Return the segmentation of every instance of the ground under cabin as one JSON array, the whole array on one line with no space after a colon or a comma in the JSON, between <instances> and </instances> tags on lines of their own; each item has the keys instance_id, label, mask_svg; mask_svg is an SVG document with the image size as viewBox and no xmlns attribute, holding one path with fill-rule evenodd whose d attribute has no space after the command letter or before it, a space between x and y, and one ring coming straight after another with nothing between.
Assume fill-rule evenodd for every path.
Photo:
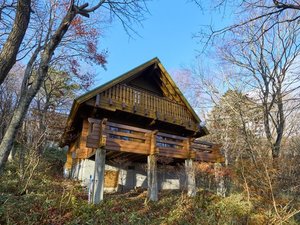
<instances>
[{"instance_id":1,"label":"ground under cabin","mask_svg":"<svg viewBox=\"0 0 300 225\"><path fill-rule=\"evenodd\" d=\"M207 135L208 131L205 126L200 126L201 121L173 81L158 59L154 58L121 76L75 99L67 121L67 125L60 146L69 146L65 168L65 175L79 179L87 184L92 177L93 183L93 201L96 203L103 199L103 191L117 191L118 189L140 187L148 188L148 197L152 200L157 200L158 189L175 189L186 188L189 195L194 195L196 186L193 164L195 161L216 162L222 162L223 158L220 153L220 146L209 143L198 141L197 138Z\"/></svg>"}]
</instances>

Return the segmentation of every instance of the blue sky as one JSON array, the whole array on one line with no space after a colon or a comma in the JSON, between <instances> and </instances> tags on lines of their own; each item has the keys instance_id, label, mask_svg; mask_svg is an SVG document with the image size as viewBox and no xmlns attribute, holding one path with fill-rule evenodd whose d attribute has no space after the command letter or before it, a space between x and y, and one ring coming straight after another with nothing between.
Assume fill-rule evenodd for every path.
<instances>
[{"instance_id":1,"label":"blue sky","mask_svg":"<svg viewBox=\"0 0 300 225\"><path fill-rule=\"evenodd\" d=\"M135 30L139 33L140 37L136 36L132 39L127 35L122 26L118 21L114 21L109 28L105 30L100 48L104 48L108 50L108 62L106 71L99 70L96 81L94 86L97 86L114 78L155 57L158 57L169 72L180 70L184 66L188 66L194 61L197 54L197 50L201 49L201 44L197 43L197 39L193 38L193 34L197 33L203 25L213 24L222 25L222 13L216 12L204 12L192 2L184 0L175 1L167 0L155 0L148 3L150 13L147 18L143 23L143 27L135 26Z\"/></svg>"}]
</instances>

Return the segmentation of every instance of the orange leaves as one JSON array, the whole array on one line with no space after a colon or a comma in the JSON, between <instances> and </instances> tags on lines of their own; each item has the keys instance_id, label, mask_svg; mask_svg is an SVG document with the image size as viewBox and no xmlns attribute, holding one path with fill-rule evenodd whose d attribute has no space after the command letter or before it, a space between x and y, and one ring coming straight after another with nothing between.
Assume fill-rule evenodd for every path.
<instances>
[{"instance_id":1,"label":"orange leaves","mask_svg":"<svg viewBox=\"0 0 300 225\"><path fill-rule=\"evenodd\" d=\"M69 28L73 29L76 36L85 37L83 36L90 37L94 37L100 34L99 33L95 28L93 28L85 22L82 18L83 17L78 16L76 17L75 17L71 23L71 27Z\"/></svg>"},{"instance_id":2,"label":"orange leaves","mask_svg":"<svg viewBox=\"0 0 300 225\"><path fill-rule=\"evenodd\" d=\"M82 18L78 16L79 17L74 18L74 19L71 24L71 28L75 29L74 30L76 35L81 36L85 36L89 35L89 32L87 28L84 24Z\"/></svg>"}]
</instances>

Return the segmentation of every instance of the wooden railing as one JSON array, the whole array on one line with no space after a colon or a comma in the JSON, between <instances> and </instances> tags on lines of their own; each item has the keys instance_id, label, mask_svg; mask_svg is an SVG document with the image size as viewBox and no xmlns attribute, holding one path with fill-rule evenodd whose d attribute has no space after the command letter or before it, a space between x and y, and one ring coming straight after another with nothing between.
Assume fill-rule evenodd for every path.
<instances>
[{"instance_id":1,"label":"wooden railing","mask_svg":"<svg viewBox=\"0 0 300 225\"><path fill-rule=\"evenodd\" d=\"M185 126L193 129L197 129L197 125L193 118L191 112L183 105L173 101L171 101L163 97L160 97L145 91L124 85L117 85L103 92L99 96L99 105L105 108L114 108L139 114L148 117L176 124Z\"/></svg>"},{"instance_id":2,"label":"wooden railing","mask_svg":"<svg viewBox=\"0 0 300 225\"><path fill-rule=\"evenodd\" d=\"M156 144L160 156L170 157L177 158L190 158L190 154L192 153L188 147L189 146L188 141L189 143L189 139L184 137L162 133L161 132L157 134L156 139Z\"/></svg>"},{"instance_id":3,"label":"wooden railing","mask_svg":"<svg viewBox=\"0 0 300 225\"><path fill-rule=\"evenodd\" d=\"M108 150L113 151L123 152L147 155L152 154L156 154L160 156L185 159L190 158L200 161L214 162L224 160L220 154L220 147L221 146L209 143L196 141L191 142L190 138L158 132L111 122L107 122L106 120L98 120L89 118L90 126L90 131L87 137L87 147L92 148L97 148L103 146Z\"/></svg>"},{"instance_id":4,"label":"wooden railing","mask_svg":"<svg viewBox=\"0 0 300 225\"><path fill-rule=\"evenodd\" d=\"M224 160L224 159L220 152L221 146L221 145L209 143L210 142L198 141L193 141L191 144L191 148L195 153L195 160L199 161L218 162L223 162Z\"/></svg>"}]
</instances>

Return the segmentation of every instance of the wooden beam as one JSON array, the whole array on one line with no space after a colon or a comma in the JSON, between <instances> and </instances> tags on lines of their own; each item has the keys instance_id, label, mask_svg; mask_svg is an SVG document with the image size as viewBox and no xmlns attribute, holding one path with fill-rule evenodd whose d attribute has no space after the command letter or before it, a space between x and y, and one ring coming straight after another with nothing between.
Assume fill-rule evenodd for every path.
<instances>
[{"instance_id":1,"label":"wooden beam","mask_svg":"<svg viewBox=\"0 0 300 225\"><path fill-rule=\"evenodd\" d=\"M158 153L158 150L156 140L156 136L158 132L158 130L154 130L156 131L151 132L150 141L150 153L151 155L154 154Z\"/></svg>"},{"instance_id":2,"label":"wooden beam","mask_svg":"<svg viewBox=\"0 0 300 225\"><path fill-rule=\"evenodd\" d=\"M97 94L96 96L95 107L99 107L100 103L100 94Z\"/></svg>"}]
</instances>

